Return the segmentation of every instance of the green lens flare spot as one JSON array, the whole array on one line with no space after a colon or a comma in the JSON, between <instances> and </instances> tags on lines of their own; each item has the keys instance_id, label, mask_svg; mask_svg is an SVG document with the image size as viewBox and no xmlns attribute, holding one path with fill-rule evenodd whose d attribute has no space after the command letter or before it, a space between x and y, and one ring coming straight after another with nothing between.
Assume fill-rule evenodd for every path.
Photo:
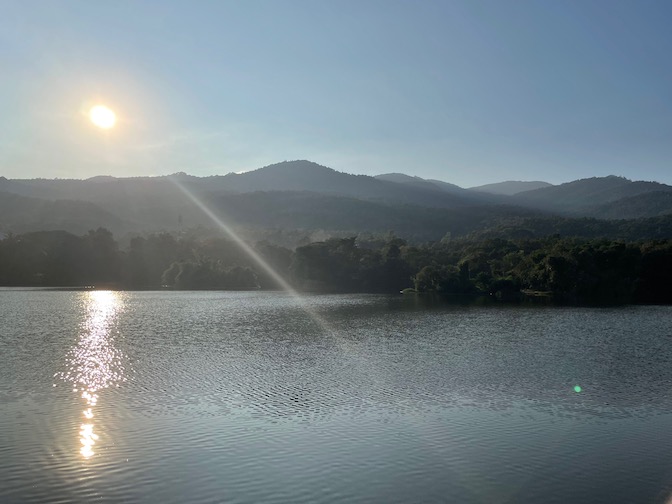
<instances>
[{"instance_id":1,"label":"green lens flare spot","mask_svg":"<svg viewBox=\"0 0 672 504\"><path fill-rule=\"evenodd\" d=\"M583 392L582 391L582 387L578 385L575 385L573 388L573 390L577 393Z\"/></svg>"}]
</instances>

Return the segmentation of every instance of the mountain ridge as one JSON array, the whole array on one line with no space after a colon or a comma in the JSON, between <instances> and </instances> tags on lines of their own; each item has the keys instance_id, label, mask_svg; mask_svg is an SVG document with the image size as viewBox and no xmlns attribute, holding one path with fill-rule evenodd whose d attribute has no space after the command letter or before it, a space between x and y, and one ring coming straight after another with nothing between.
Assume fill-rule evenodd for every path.
<instances>
[{"instance_id":1,"label":"mountain ridge","mask_svg":"<svg viewBox=\"0 0 672 504\"><path fill-rule=\"evenodd\" d=\"M502 182L487 184L479 186L470 187L469 190L489 193L494 194L499 194L511 196L523 192L552 186L553 184L542 181L519 181L510 180Z\"/></svg>"},{"instance_id":2,"label":"mountain ridge","mask_svg":"<svg viewBox=\"0 0 672 504\"><path fill-rule=\"evenodd\" d=\"M642 181L632 181L623 177L611 175L604 177L593 177L580 179L566 183L519 193L512 197L515 204L574 215L591 215L591 209L601 205L616 203L619 200L649 193L672 191L672 186L656 182ZM622 218L627 218L627 214L623 214Z\"/></svg>"},{"instance_id":3,"label":"mountain ridge","mask_svg":"<svg viewBox=\"0 0 672 504\"><path fill-rule=\"evenodd\" d=\"M396 225L409 233L434 237L449 233L469 233L486 225L495 225L499 217L527 219L534 216L595 217L606 219L628 219L665 216L672 213L672 187L655 182L633 181L615 176L586 178L555 186L551 185L510 195L485 193L436 180L430 180L399 173L391 173L375 176L347 174L310 161L300 160L272 164L249 172L199 177L180 172L175 174L152 177L117 177L105 175L84 179L8 179L0 177L0 198L5 208L0 217L0 232L39 228L41 219L50 230L61 223L62 228L80 232L83 226L108 227L116 232L171 231L213 224L195 201L206 202L218 218L235 225L315 227L333 230L364 229L393 230ZM52 215L47 211L39 212L37 208L53 208Z\"/></svg>"}]
</instances>

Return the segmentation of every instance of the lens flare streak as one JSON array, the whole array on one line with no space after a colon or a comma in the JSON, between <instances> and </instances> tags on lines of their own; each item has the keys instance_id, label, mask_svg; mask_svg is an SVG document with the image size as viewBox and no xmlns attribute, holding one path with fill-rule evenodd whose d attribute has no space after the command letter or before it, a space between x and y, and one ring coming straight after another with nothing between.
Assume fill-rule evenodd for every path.
<instances>
[{"instance_id":1,"label":"lens flare streak","mask_svg":"<svg viewBox=\"0 0 672 504\"><path fill-rule=\"evenodd\" d=\"M230 227L198 198L174 177L169 177L169 179L183 194L212 220L219 228L223 232L238 245L243 252L249 257L265 272L286 292L291 295L294 299L316 324L318 324L325 333L334 335L334 333L325 320L305 303L301 295L271 266L249 245L241 239L231 227Z\"/></svg>"}]
</instances>

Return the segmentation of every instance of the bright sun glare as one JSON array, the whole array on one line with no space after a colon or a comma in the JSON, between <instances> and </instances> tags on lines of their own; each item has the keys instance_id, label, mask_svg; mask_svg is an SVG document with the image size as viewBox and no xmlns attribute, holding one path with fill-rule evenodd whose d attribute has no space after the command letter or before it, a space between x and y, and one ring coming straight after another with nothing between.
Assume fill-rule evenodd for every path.
<instances>
[{"instance_id":1,"label":"bright sun glare","mask_svg":"<svg viewBox=\"0 0 672 504\"><path fill-rule=\"evenodd\" d=\"M89 114L90 119L94 125L100 128L107 129L111 128L115 125L116 121L116 114L112 110L107 107L103 105L96 105L90 109Z\"/></svg>"}]
</instances>

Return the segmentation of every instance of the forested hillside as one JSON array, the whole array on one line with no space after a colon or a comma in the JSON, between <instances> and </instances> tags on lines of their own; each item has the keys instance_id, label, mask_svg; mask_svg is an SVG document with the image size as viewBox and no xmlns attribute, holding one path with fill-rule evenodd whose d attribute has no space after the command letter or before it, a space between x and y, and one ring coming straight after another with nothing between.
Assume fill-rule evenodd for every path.
<instances>
[{"instance_id":1,"label":"forested hillside","mask_svg":"<svg viewBox=\"0 0 672 504\"><path fill-rule=\"evenodd\" d=\"M595 210L601 205L609 205L612 209L611 218L651 217L664 213L672 213L672 205L662 209L659 203L655 203L655 209L649 210L640 205L638 213L634 215L628 211L628 206L622 206L621 202L630 198L640 196L643 202L647 201L646 196L652 193L672 192L672 186L655 182L639 181L631 181L623 177L610 176L588 178L554 186L518 193L511 198L519 204L575 216L599 216L599 210Z\"/></svg>"},{"instance_id":2,"label":"forested hillside","mask_svg":"<svg viewBox=\"0 0 672 504\"><path fill-rule=\"evenodd\" d=\"M141 289L171 288L178 289L280 289L269 268L298 290L333 292L398 292L403 289L447 295L482 296L508 301L542 297L572 304L651 303L672 303L672 268L672 240L655 240L632 242L560 238L524 239L449 240L413 245L395 236L334 238L298 247L294 250L264 242L253 244L254 254L247 253L236 242L221 238L176 237L165 233L133 238L128 247L121 248L108 230L99 229L80 236L62 232L40 232L8 237L0 241L0 286L97 287Z\"/></svg>"},{"instance_id":3,"label":"forested hillside","mask_svg":"<svg viewBox=\"0 0 672 504\"><path fill-rule=\"evenodd\" d=\"M177 233L196 228L216 230L220 221L233 229L274 230L305 232L319 231L336 236L345 234L394 232L413 242L437 240L448 234L457 237L473 234L508 237L560 235L568 236L640 239L671 237L672 187L652 182L634 182L618 177L593 178L518 193L511 196L464 189L449 183L394 173L373 177L343 173L305 160L275 164L246 173L206 177L196 177L181 173L170 176L125 178L102 176L84 180L10 180L0 177L0 233L21 233L43 230L62 230L77 234L101 227L111 230L117 236L155 232ZM526 182L494 184L502 192L521 189Z\"/></svg>"}]
</instances>

